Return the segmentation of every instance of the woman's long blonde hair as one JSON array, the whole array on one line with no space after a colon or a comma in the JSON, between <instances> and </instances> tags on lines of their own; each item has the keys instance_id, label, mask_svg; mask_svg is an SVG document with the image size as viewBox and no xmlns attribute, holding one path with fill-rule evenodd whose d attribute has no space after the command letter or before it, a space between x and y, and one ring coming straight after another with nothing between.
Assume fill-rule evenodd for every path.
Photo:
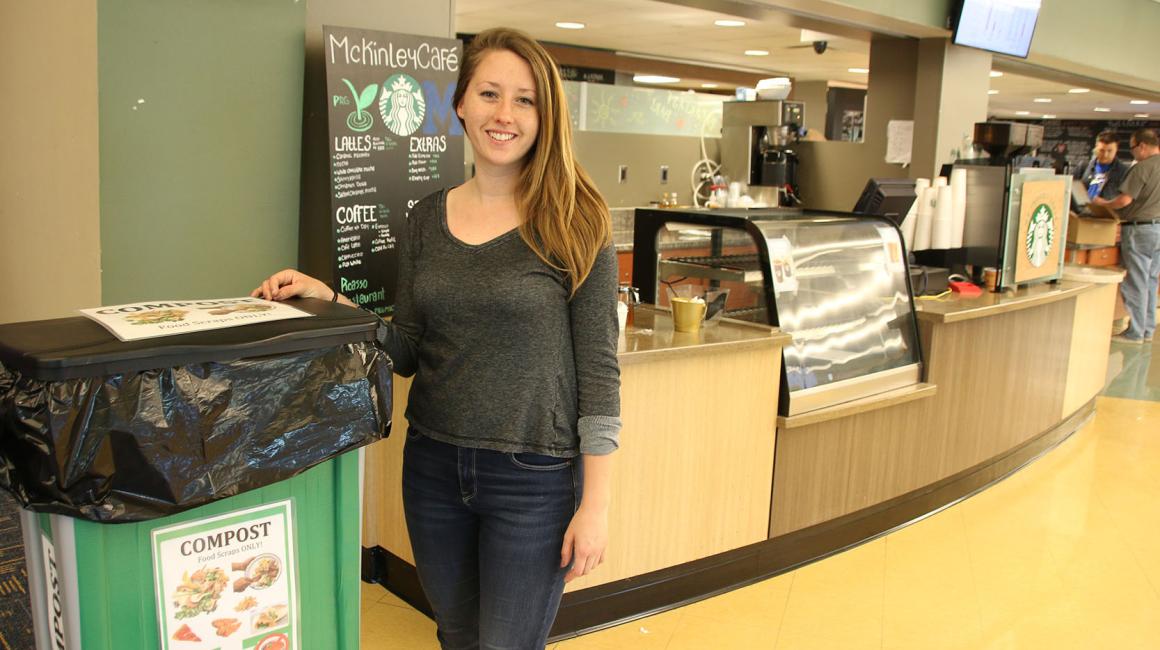
<instances>
[{"instance_id":1,"label":"woman's long blonde hair","mask_svg":"<svg viewBox=\"0 0 1160 650\"><path fill-rule=\"evenodd\" d=\"M599 251L611 242L611 220L608 207L589 176L575 159L570 118L561 78L555 64L545 49L524 32L506 28L495 28L477 34L466 50L453 98L453 105L459 107L477 67L488 51L508 50L524 59L530 66L535 80L539 125L536 141L529 152L517 190L517 205L521 218L519 229L521 237L545 263L564 272L570 281L572 296L588 277Z\"/></svg>"}]
</instances>

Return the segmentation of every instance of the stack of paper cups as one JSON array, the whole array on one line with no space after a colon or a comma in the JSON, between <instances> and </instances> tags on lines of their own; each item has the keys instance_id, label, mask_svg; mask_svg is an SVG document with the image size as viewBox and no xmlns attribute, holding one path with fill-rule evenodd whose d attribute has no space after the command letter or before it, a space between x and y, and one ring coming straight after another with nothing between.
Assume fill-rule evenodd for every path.
<instances>
[{"instance_id":1,"label":"stack of paper cups","mask_svg":"<svg viewBox=\"0 0 1160 650\"><path fill-rule=\"evenodd\" d=\"M951 188L945 184L934 189L937 194L935 201L931 230L931 249L947 249L952 247L953 207L953 193Z\"/></svg>"},{"instance_id":2,"label":"stack of paper cups","mask_svg":"<svg viewBox=\"0 0 1160 650\"><path fill-rule=\"evenodd\" d=\"M951 247L960 249L963 245L963 238L965 225L966 175L966 169L959 168L951 170L950 185L952 192L952 210Z\"/></svg>"},{"instance_id":3,"label":"stack of paper cups","mask_svg":"<svg viewBox=\"0 0 1160 650\"><path fill-rule=\"evenodd\" d=\"M921 199L923 190L930 186L930 180L925 178L920 178L915 180L915 187L916 197L909 210L900 227L907 250L914 250L914 239L916 227L918 209Z\"/></svg>"},{"instance_id":4,"label":"stack of paper cups","mask_svg":"<svg viewBox=\"0 0 1160 650\"><path fill-rule=\"evenodd\" d=\"M937 195L937 188L929 187L923 189L918 198L919 205L916 220L913 251L926 250L931 247L931 233L933 217L934 202Z\"/></svg>"}]
</instances>

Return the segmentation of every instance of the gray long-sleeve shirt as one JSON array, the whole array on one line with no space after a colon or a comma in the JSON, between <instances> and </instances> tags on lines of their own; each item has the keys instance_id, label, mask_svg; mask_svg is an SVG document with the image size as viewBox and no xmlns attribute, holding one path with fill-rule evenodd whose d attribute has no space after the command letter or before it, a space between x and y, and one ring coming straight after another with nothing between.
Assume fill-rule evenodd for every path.
<instances>
[{"instance_id":1,"label":"gray long-sleeve shirt","mask_svg":"<svg viewBox=\"0 0 1160 650\"><path fill-rule=\"evenodd\" d=\"M580 453L604 455L617 449L619 428L619 368L616 355L618 328L616 313L617 267L615 250L610 244L600 252L590 275L571 300L565 275L543 263L514 230L479 245L466 244L449 233L446 218L445 189L426 197L411 209L407 231L400 239L398 279L394 319L380 328L379 337L400 375L415 376L405 413L412 427L433 439L460 446L571 457Z\"/></svg>"}]
</instances>

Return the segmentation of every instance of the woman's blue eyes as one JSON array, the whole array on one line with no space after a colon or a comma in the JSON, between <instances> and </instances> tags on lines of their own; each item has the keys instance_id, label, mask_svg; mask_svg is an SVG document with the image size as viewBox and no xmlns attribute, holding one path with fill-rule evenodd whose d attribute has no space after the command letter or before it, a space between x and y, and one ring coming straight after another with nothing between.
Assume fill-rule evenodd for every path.
<instances>
[{"instance_id":1,"label":"woman's blue eyes","mask_svg":"<svg viewBox=\"0 0 1160 650\"><path fill-rule=\"evenodd\" d=\"M496 91L490 90L485 90L480 92L480 96L489 99L498 99L499 95ZM518 97L515 101L526 106L534 106L534 100L529 97Z\"/></svg>"}]
</instances>

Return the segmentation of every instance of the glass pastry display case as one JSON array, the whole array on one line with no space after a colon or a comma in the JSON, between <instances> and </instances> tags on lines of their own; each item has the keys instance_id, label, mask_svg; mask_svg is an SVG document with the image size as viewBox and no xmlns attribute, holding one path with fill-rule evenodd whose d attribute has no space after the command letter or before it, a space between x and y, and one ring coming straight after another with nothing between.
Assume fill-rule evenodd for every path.
<instances>
[{"instance_id":1,"label":"glass pastry display case","mask_svg":"<svg viewBox=\"0 0 1160 650\"><path fill-rule=\"evenodd\" d=\"M700 210L638 209L635 214L633 282L640 290L642 301L665 305L669 287L691 283L710 289L729 289L723 305L725 317L771 324L792 335L793 343L784 348L779 414L791 416L921 382L921 362L913 300L901 235L896 226L885 218L830 212L776 209L760 210Z\"/></svg>"}]
</instances>

